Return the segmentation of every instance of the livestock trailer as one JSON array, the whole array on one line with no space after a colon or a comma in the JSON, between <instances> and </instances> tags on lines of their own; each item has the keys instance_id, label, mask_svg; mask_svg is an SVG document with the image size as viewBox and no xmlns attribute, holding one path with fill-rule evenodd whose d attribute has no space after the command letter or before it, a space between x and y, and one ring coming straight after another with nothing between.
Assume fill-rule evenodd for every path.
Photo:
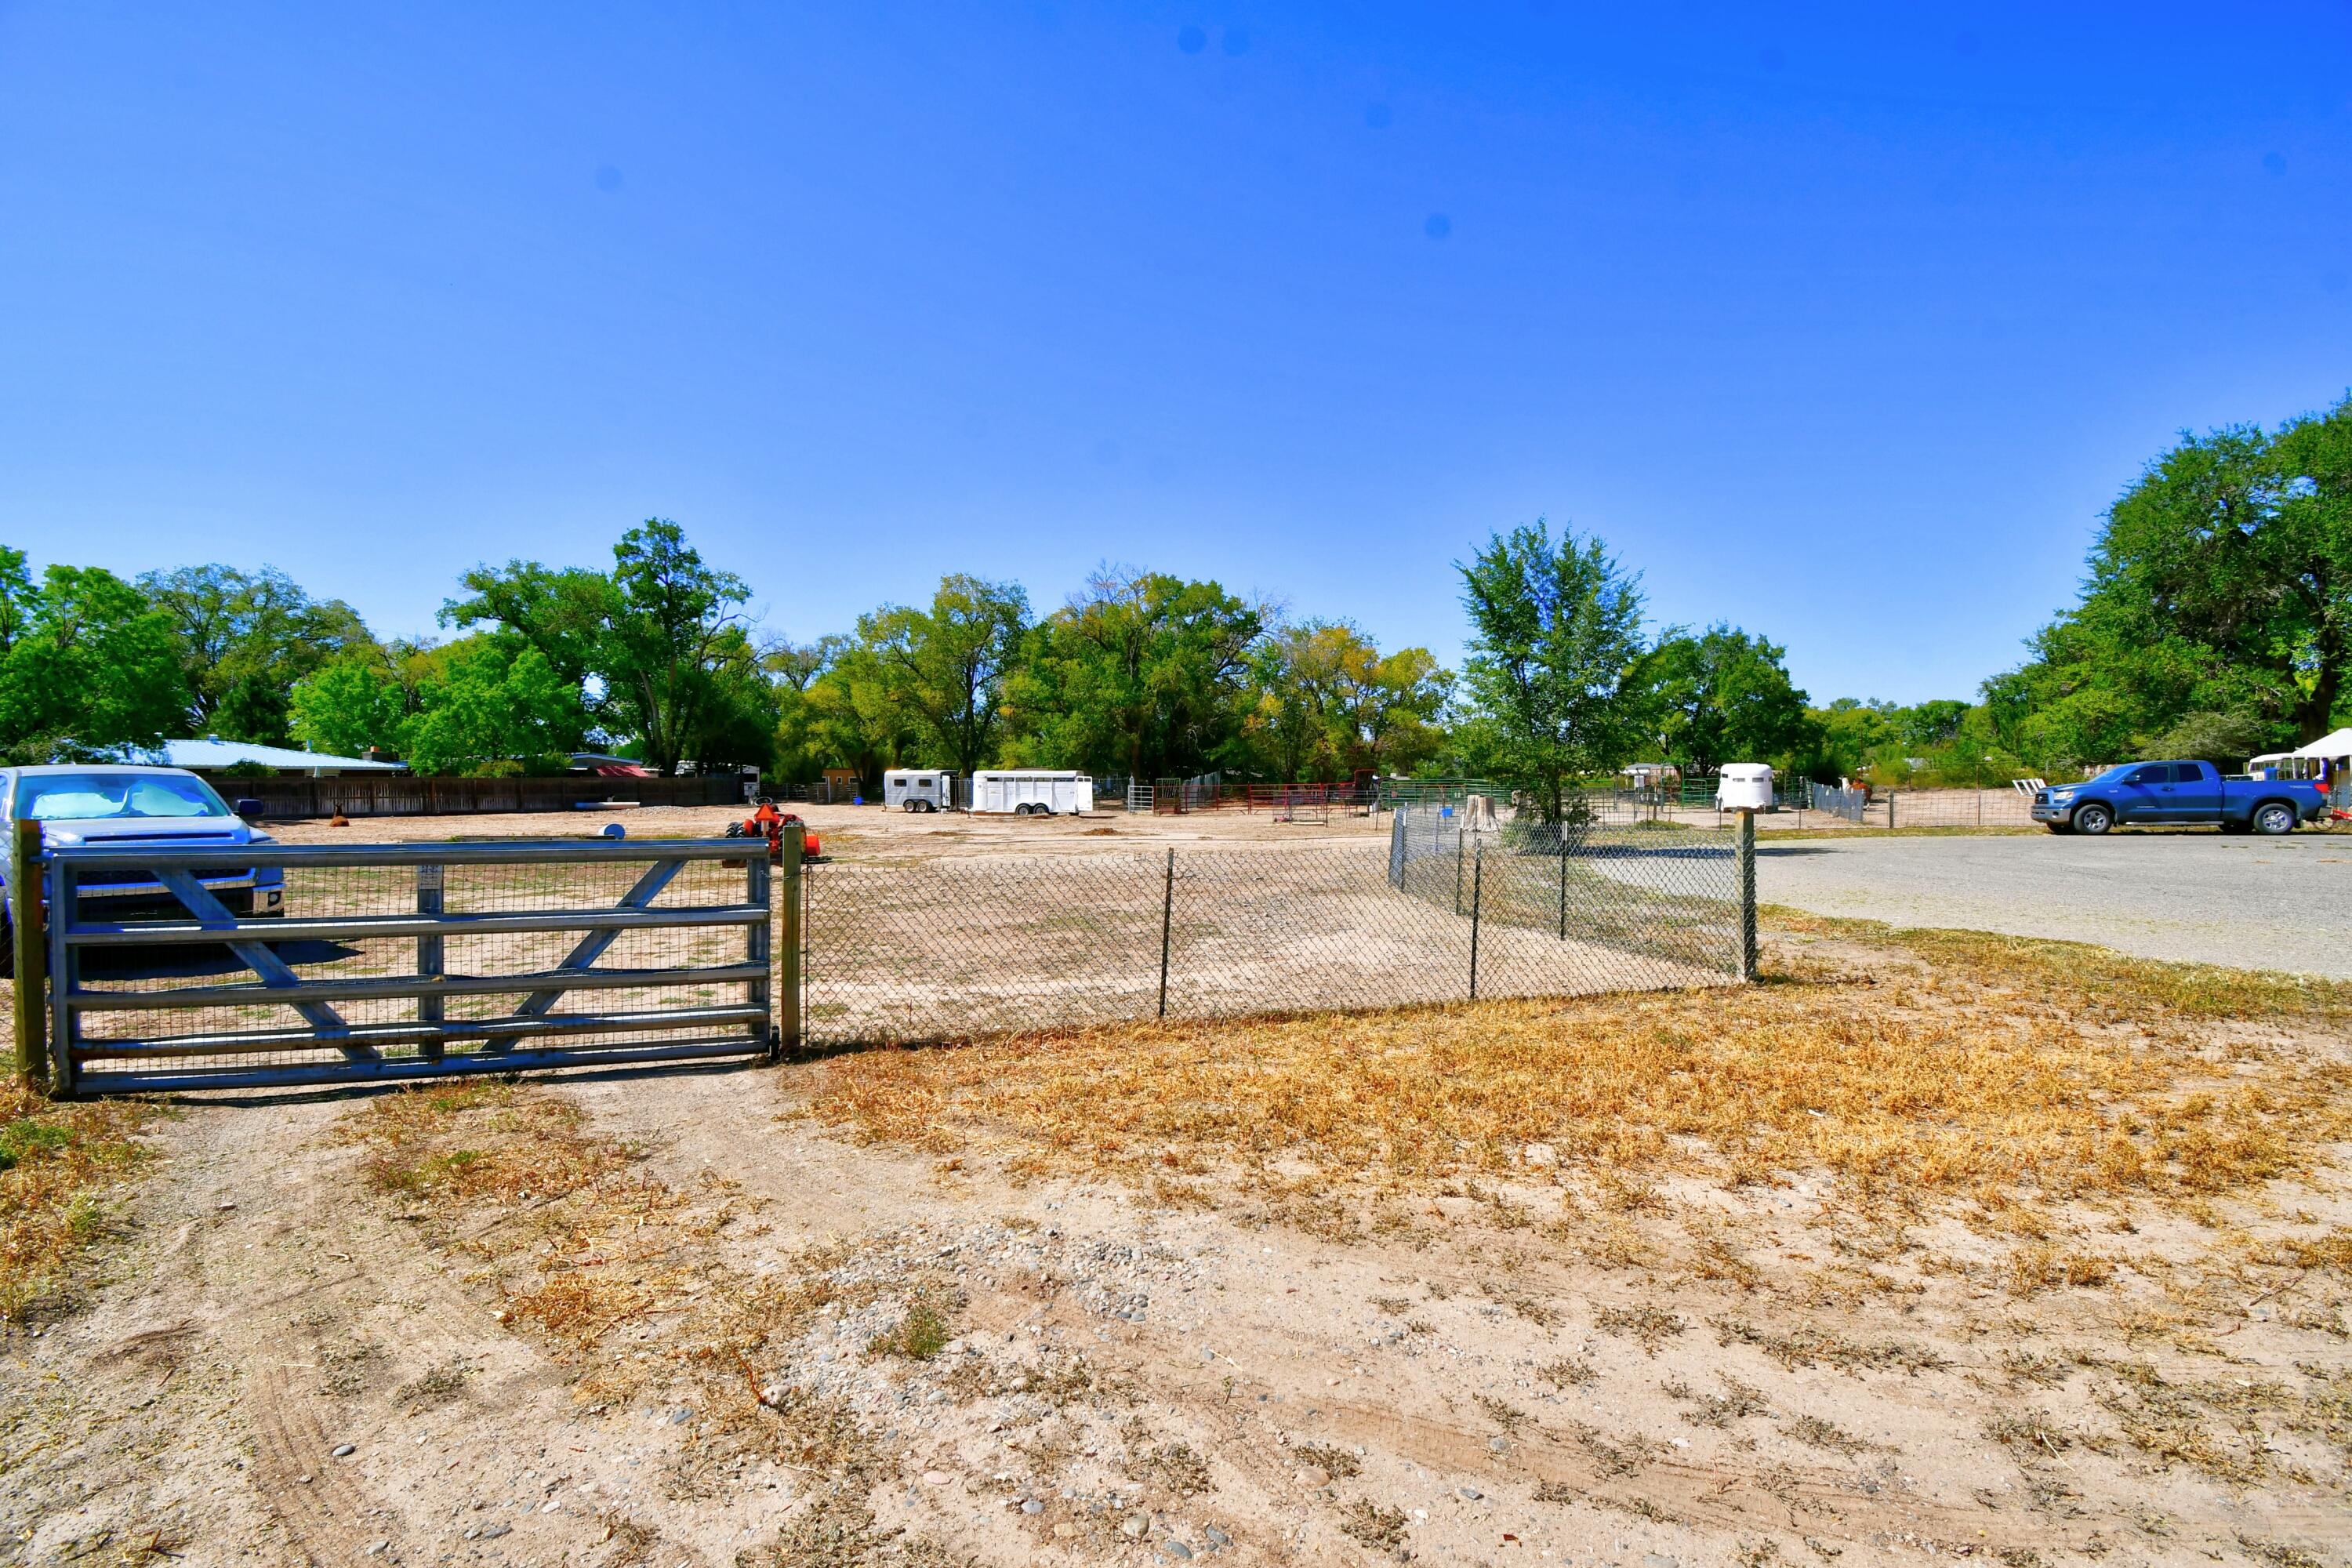
<instances>
[{"instance_id":1,"label":"livestock trailer","mask_svg":"<svg viewBox=\"0 0 2352 1568\"><path fill-rule=\"evenodd\" d=\"M1050 815L1083 814L1093 809L1093 782L1088 774L1071 771L1039 769L977 771L971 777L970 810L975 814Z\"/></svg>"},{"instance_id":2,"label":"livestock trailer","mask_svg":"<svg viewBox=\"0 0 2352 1568\"><path fill-rule=\"evenodd\" d=\"M884 806L909 812L933 812L954 809L957 804L956 784L958 774L941 770L892 769L884 773Z\"/></svg>"}]
</instances>

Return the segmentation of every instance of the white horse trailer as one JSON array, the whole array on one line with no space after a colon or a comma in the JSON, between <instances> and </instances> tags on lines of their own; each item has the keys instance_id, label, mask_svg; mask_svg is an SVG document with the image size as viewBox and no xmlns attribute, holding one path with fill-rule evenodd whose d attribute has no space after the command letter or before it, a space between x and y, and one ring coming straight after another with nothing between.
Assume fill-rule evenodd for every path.
<instances>
[{"instance_id":1,"label":"white horse trailer","mask_svg":"<svg viewBox=\"0 0 2352 1568\"><path fill-rule=\"evenodd\" d=\"M885 772L884 806L911 812L934 812L955 808L957 774L949 771L893 769Z\"/></svg>"},{"instance_id":2,"label":"white horse trailer","mask_svg":"<svg viewBox=\"0 0 2352 1568\"><path fill-rule=\"evenodd\" d=\"M970 810L975 814L1048 815L1082 814L1093 810L1093 784L1089 775L1071 771L1038 769L977 771L971 777Z\"/></svg>"}]
</instances>

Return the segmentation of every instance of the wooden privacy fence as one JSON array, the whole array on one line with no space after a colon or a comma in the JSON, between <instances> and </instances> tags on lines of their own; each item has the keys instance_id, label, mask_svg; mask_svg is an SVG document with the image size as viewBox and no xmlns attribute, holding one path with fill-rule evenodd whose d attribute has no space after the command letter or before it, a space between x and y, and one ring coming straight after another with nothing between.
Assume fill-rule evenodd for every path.
<instances>
[{"instance_id":1,"label":"wooden privacy fence","mask_svg":"<svg viewBox=\"0 0 2352 1568\"><path fill-rule=\"evenodd\" d=\"M748 776L730 773L671 778L570 774L553 776L493 778L383 773L354 773L316 778L208 775L221 794L231 800L249 798L262 801L264 816L280 820L334 816L362 816L555 811L589 807L608 801L629 801L642 805L692 806L741 804Z\"/></svg>"}]
</instances>

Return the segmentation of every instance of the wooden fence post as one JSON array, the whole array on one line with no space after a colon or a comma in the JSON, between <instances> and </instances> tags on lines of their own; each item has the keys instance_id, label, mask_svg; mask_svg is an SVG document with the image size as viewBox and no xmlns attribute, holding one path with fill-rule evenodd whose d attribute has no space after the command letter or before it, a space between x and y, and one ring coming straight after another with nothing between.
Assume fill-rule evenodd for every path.
<instances>
[{"instance_id":1,"label":"wooden fence post","mask_svg":"<svg viewBox=\"0 0 2352 1568\"><path fill-rule=\"evenodd\" d=\"M47 951L41 862L42 829L37 820L16 821L10 847L9 911L12 926L14 973L13 1015L16 1070L20 1079L46 1086L49 1078L47 1034L47 1011L45 981Z\"/></svg>"},{"instance_id":2,"label":"wooden fence post","mask_svg":"<svg viewBox=\"0 0 2352 1568\"><path fill-rule=\"evenodd\" d=\"M777 913L776 931L779 963L778 989L775 1000L779 1021L775 1049L781 1053L797 1053L804 1047L803 997L804 826L795 822L784 824L782 840L781 875L774 881L772 893Z\"/></svg>"}]
</instances>

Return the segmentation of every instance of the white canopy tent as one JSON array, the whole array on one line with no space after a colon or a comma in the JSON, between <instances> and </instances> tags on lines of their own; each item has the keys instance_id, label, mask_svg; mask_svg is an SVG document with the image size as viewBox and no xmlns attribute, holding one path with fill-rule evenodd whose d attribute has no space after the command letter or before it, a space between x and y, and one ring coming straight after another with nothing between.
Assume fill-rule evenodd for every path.
<instances>
[{"instance_id":1,"label":"white canopy tent","mask_svg":"<svg viewBox=\"0 0 2352 1568\"><path fill-rule=\"evenodd\" d=\"M2313 758L2334 762L2352 760L2352 726L2338 730L2289 753L2300 758Z\"/></svg>"}]
</instances>

